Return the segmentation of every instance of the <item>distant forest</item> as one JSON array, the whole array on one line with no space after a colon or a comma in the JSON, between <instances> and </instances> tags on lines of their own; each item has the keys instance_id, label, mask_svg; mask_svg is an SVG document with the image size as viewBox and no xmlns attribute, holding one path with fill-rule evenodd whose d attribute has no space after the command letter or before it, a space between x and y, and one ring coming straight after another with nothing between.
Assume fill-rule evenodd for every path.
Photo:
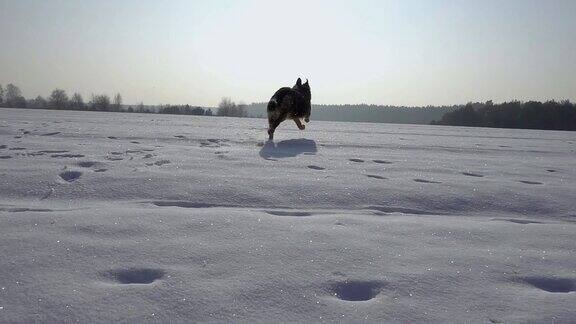
<instances>
[{"instance_id":1,"label":"distant forest","mask_svg":"<svg viewBox=\"0 0 576 324\"><path fill-rule=\"evenodd\" d=\"M225 116L238 117L267 118L266 103L237 104L229 98L223 98L218 107L210 108L187 105L146 105L142 103L135 105L123 105L121 94L117 93L112 98L105 94L93 94L87 103L79 93L74 93L70 98L63 89L54 89L48 98L38 96L32 100L24 98L19 88L13 84L8 84L4 89L0 84L0 107L71 110L121 112L152 113L190 115ZM452 106L402 107L359 104L357 105L312 105L312 116L314 120L335 121L374 122L427 124L442 117L445 113L453 111L462 106Z\"/></svg>"},{"instance_id":2,"label":"distant forest","mask_svg":"<svg viewBox=\"0 0 576 324\"><path fill-rule=\"evenodd\" d=\"M491 101L484 103L469 103L462 107L454 111L444 114L440 120L432 122L432 124L441 125L487 127L508 128L536 129L553 130L563 130L576 131L576 105L567 100L559 102L553 101L542 102L534 101L522 102L518 101L506 102L499 104L495 104Z\"/></svg>"},{"instance_id":3,"label":"distant forest","mask_svg":"<svg viewBox=\"0 0 576 324\"><path fill-rule=\"evenodd\" d=\"M330 121L364 122L389 123L422 124L429 124L433 121L441 118L446 113L454 111L463 106L436 106L414 107L399 106L358 104L352 105L348 104L342 105L327 105L313 104L311 119L315 120ZM253 103L246 106L249 116L266 118L266 109L267 103Z\"/></svg>"},{"instance_id":4,"label":"distant forest","mask_svg":"<svg viewBox=\"0 0 576 324\"><path fill-rule=\"evenodd\" d=\"M157 113L168 114L191 115L213 115L212 109L188 105L162 105L146 106L142 103L135 105L123 105L122 101L122 97L120 93L115 94L112 99L107 94L92 94L89 101L85 102L83 98L79 93L74 93L70 98L64 89L54 89L48 99L38 95L35 99L27 99L23 97L20 88L12 84L8 84L5 88L0 85L0 107L13 108L23 108L42 109L65 110L95 111L141 113Z\"/></svg>"},{"instance_id":5,"label":"distant forest","mask_svg":"<svg viewBox=\"0 0 576 324\"><path fill-rule=\"evenodd\" d=\"M524 102L516 101L494 104L491 100L484 103L469 103L465 105L412 107L358 104L354 105L312 105L312 119L326 121L372 122L466 126L560 130L576 130L576 105L566 100L561 102L551 101L543 102L532 101ZM229 98L223 98L218 107L212 108L187 105L160 105L146 106L142 103L135 105L123 105L122 96L118 93L111 98L105 94L93 94L87 103L79 93L74 93L70 98L63 89L54 89L48 99L38 95L35 99L26 99L19 88L13 84L9 84L5 87L0 86L0 107L66 110L99 111L139 113L151 113L189 115L266 118L266 109L267 103L237 104Z\"/></svg>"}]
</instances>

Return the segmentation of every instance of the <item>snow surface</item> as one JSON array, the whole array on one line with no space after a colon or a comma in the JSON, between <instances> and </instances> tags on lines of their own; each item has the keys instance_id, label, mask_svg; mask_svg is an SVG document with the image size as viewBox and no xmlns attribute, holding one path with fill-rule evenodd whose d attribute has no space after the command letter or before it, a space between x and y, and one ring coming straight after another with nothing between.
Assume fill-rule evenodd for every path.
<instances>
[{"instance_id":1,"label":"snow surface","mask_svg":"<svg viewBox=\"0 0 576 324\"><path fill-rule=\"evenodd\" d=\"M541 322L574 323L576 319L576 133L567 132L311 121L304 132L288 121L279 126L274 143L266 142L265 120L163 115L0 109L0 323L9 322L369 322Z\"/></svg>"}]
</instances>

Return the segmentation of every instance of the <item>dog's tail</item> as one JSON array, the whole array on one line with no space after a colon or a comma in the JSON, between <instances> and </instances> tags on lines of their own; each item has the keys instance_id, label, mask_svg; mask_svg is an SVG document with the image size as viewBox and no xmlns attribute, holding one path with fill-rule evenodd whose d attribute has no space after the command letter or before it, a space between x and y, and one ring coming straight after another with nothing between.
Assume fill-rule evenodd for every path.
<instances>
[{"instance_id":1,"label":"dog's tail","mask_svg":"<svg viewBox=\"0 0 576 324\"><path fill-rule=\"evenodd\" d=\"M267 111L274 111L278 106L278 100L277 102L276 98L272 98L269 102L267 107Z\"/></svg>"}]
</instances>

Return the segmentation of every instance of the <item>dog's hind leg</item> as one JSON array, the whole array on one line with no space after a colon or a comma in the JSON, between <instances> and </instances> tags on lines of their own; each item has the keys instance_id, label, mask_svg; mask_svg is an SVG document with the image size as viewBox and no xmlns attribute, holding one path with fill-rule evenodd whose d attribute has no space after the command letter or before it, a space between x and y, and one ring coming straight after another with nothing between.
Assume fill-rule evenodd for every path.
<instances>
[{"instance_id":1,"label":"dog's hind leg","mask_svg":"<svg viewBox=\"0 0 576 324\"><path fill-rule=\"evenodd\" d=\"M304 130L305 129L305 125L302 124L299 118L295 118L293 119L297 126L300 130Z\"/></svg>"},{"instance_id":2,"label":"dog's hind leg","mask_svg":"<svg viewBox=\"0 0 576 324\"><path fill-rule=\"evenodd\" d=\"M281 119L277 119L275 120L270 120L269 123L268 136L269 134L269 140L273 140L273 137L275 130L283 120Z\"/></svg>"}]
</instances>

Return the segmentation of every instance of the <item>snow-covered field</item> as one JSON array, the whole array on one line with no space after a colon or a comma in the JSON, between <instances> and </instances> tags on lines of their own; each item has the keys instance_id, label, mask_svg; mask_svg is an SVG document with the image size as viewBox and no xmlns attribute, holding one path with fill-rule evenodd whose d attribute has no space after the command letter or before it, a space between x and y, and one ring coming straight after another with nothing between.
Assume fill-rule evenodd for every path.
<instances>
[{"instance_id":1,"label":"snow-covered field","mask_svg":"<svg viewBox=\"0 0 576 324\"><path fill-rule=\"evenodd\" d=\"M33 110L0 109L0 322L281 322L535 322L576 323L576 133L567 132L356 123L311 122L303 132L287 121L277 129L275 143L266 143L266 120L254 119Z\"/></svg>"}]
</instances>

